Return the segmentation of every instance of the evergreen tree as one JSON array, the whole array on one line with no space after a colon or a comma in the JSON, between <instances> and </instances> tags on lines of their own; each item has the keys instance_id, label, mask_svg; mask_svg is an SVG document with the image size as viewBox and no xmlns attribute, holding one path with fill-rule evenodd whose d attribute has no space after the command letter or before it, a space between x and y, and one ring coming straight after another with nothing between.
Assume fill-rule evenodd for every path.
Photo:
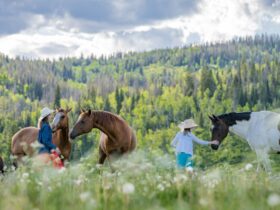
<instances>
[{"instance_id":1,"label":"evergreen tree","mask_svg":"<svg viewBox=\"0 0 280 210\"><path fill-rule=\"evenodd\" d=\"M54 108L57 108L61 106L60 102L61 98L60 86L58 84L55 91L54 106Z\"/></svg>"},{"instance_id":2,"label":"evergreen tree","mask_svg":"<svg viewBox=\"0 0 280 210\"><path fill-rule=\"evenodd\" d=\"M104 107L103 109L106 111L111 111L111 106L108 96L105 100Z\"/></svg>"},{"instance_id":3,"label":"evergreen tree","mask_svg":"<svg viewBox=\"0 0 280 210\"><path fill-rule=\"evenodd\" d=\"M87 83L87 74L84 68L82 68L81 77L81 82L83 83Z\"/></svg>"},{"instance_id":4,"label":"evergreen tree","mask_svg":"<svg viewBox=\"0 0 280 210\"><path fill-rule=\"evenodd\" d=\"M213 77L212 70L209 70L205 67L203 67L201 73L200 89L203 95L207 88L208 89L210 90L210 96L212 96L213 95L216 88L216 85Z\"/></svg>"},{"instance_id":5,"label":"evergreen tree","mask_svg":"<svg viewBox=\"0 0 280 210\"><path fill-rule=\"evenodd\" d=\"M124 94L122 88L120 91L117 87L116 89L115 94L115 99L117 104L116 107L116 112L119 114L122 107L122 103L124 99Z\"/></svg>"}]
</instances>

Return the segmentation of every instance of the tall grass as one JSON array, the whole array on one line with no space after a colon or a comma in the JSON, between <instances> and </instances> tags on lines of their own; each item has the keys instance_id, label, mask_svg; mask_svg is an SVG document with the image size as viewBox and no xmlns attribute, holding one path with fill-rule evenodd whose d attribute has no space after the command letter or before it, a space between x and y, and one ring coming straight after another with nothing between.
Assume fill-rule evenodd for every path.
<instances>
[{"instance_id":1,"label":"tall grass","mask_svg":"<svg viewBox=\"0 0 280 210\"><path fill-rule=\"evenodd\" d=\"M256 173L255 164L244 164L236 166L222 165L211 168L204 171L197 169L193 176L183 171L178 171L175 167L174 158L168 155L160 156L153 154L148 154L142 151L138 151L113 163L115 171L113 174L107 165L103 166L96 165L96 154L90 155L77 162L72 163L64 170L57 170L46 167L37 167L28 160L26 164L15 171L8 172L2 179L0 186L0 209L6 210L33 209L51 210L72 209L120 209L124 210L133 209L145 210L154 209L201 209L233 210L240 209L250 209L254 210L275 209L280 209L280 174L275 170L270 176L262 172Z\"/></svg>"}]
</instances>

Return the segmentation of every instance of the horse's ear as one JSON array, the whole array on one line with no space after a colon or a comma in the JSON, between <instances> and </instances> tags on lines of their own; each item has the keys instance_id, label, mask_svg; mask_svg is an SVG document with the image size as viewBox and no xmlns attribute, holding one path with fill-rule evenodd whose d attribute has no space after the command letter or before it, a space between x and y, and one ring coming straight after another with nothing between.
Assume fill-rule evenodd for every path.
<instances>
[{"instance_id":1,"label":"horse's ear","mask_svg":"<svg viewBox=\"0 0 280 210\"><path fill-rule=\"evenodd\" d=\"M208 115L209 118L213 123L215 120L212 116Z\"/></svg>"},{"instance_id":2,"label":"horse's ear","mask_svg":"<svg viewBox=\"0 0 280 210\"><path fill-rule=\"evenodd\" d=\"M85 111L82 107L80 111L82 113L84 113Z\"/></svg>"},{"instance_id":3,"label":"horse's ear","mask_svg":"<svg viewBox=\"0 0 280 210\"><path fill-rule=\"evenodd\" d=\"M89 109L87 113L89 115L91 115L91 109Z\"/></svg>"},{"instance_id":4,"label":"horse's ear","mask_svg":"<svg viewBox=\"0 0 280 210\"><path fill-rule=\"evenodd\" d=\"M209 117L214 124L216 122L220 119L218 117L213 114L214 115L210 116Z\"/></svg>"},{"instance_id":5,"label":"horse's ear","mask_svg":"<svg viewBox=\"0 0 280 210\"><path fill-rule=\"evenodd\" d=\"M218 120L218 117L217 116L213 114L212 117L216 120Z\"/></svg>"},{"instance_id":6,"label":"horse's ear","mask_svg":"<svg viewBox=\"0 0 280 210\"><path fill-rule=\"evenodd\" d=\"M72 109L73 108L67 108L66 113L69 113Z\"/></svg>"}]
</instances>

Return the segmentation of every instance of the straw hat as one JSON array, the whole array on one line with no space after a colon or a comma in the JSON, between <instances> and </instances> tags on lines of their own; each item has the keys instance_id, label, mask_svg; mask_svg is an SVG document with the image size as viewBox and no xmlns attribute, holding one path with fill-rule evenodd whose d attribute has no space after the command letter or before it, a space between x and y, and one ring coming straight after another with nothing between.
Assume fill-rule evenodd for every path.
<instances>
[{"instance_id":1,"label":"straw hat","mask_svg":"<svg viewBox=\"0 0 280 210\"><path fill-rule=\"evenodd\" d=\"M49 107L44 107L41 111L41 113L40 120L44 119L46 117L54 112L55 111L48 108Z\"/></svg>"},{"instance_id":2,"label":"straw hat","mask_svg":"<svg viewBox=\"0 0 280 210\"><path fill-rule=\"evenodd\" d=\"M186 119L185 121L181 122L178 126L181 130L188 129L190 129L198 127L198 126L193 119Z\"/></svg>"}]
</instances>

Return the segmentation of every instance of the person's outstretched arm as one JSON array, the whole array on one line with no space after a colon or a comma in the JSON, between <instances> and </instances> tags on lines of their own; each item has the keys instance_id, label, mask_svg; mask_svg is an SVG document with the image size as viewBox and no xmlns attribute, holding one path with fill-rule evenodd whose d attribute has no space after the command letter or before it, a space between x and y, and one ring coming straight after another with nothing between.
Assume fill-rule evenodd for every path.
<instances>
[{"instance_id":1,"label":"person's outstretched arm","mask_svg":"<svg viewBox=\"0 0 280 210\"><path fill-rule=\"evenodd\" d=\"M198 138L193 134L191 134L192 140L201 145L205 145L216 144L216 141L208 141L202 140Z\"/></svg>"}]
</instances>

